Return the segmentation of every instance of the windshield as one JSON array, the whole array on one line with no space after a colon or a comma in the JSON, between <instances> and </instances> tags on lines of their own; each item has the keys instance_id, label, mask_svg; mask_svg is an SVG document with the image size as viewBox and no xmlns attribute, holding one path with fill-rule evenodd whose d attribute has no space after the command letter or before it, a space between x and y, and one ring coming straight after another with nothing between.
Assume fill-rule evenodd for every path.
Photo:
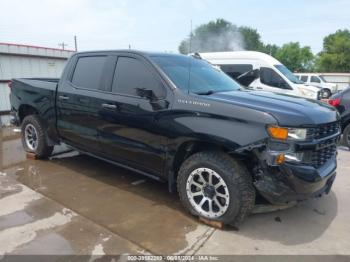
<instances>
[{"instance_id":1,"label":"windshield","mask_svg":"<svg viewBox=\"0 0 350 262\"><path fill-rule=\"evenodd\" d=\"M216 68L204 60L194 58L190 56L175 55L171 56L163 55L165 56L152 56L151 59L158 65L177 87L185 91L200 94L221 92L238 90L242 87L222 71L220 69Z\"/></svg>"},{"instance_id":2,"label":"windshield","mask_svg":"<svg viewBox=\"0 0 350 262\"><path fill-rule=\"evenodd\" d=\"M329 81L325 80L324 76L319 75L318 77L324 82L327 83Z\"/></svg>"},{"instance_id":3,"label":"windshield","mask_svg":"<svg viewBox=\"0 0 350 262\"><path fill-rule=\"evenodd\" d=\"M303 84L304 82L298 79L288 68L281 64L277 65L274 66L290 81L296 84Z\"/></svg>"}]
</instances>

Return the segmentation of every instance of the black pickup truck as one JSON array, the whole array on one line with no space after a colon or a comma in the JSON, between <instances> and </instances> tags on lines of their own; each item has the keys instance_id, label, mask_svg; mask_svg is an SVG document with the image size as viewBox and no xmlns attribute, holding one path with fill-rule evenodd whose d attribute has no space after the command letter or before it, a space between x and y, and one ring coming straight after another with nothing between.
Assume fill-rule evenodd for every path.
<instances>
[{"instance_id":1,"label":"black pickup truck","mask_svg":"<svg viewBox=\"0 0 350 262\"><path fill-rule=\"evenodd\" d=\"M322 102L267 92L247 90L229 77L225 73L199 58L174 54L152 53L124 50L76 53L70 58L60 79L13 79L11 97L12 111L17 123L22 125L22 139L25 150L43 158L48 157L56 144L64 143L79 151L168 183L170 191L177 191L185 208L192 214L234 225L243 220L251 211L258 196L273 204L283 204L321 195L330 191L336 172L336 146L340 133L338 113L334 108Z\"/></svg>"}]
</instances>

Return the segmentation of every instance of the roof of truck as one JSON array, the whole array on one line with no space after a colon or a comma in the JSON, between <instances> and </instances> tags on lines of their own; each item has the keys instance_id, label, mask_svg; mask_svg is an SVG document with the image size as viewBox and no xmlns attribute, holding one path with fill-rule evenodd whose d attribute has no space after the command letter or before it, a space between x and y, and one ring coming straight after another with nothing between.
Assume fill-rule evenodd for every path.
<instances>
[{"instance_id":1,"label":"roof of truck","mask_svg":"<svg viewBox=\"0 0 350 262\"><path fill-rule=\"evenodd\" d=\"M77 52L76 54L80 54L99 53L104 53L108 52L112 53L117 52L122 53L126 53L137 54L145 56L185 56L181 54L170 53L160 52L147 51L128 49L121 49L119 50L97 50L87 51Z\"/></svg>"},{"instance_id":2,"label":"roof of truck","mask_svg":"<svg viewBox=\"0 0 350 262\"><path fill-rule=\"evenodd\" d=\"M217 52L199 53L199 54L202 58L210 61L219 60L241 59L260 60L266 61L265 62L273 65L277 64L281 64L280 62L271 56L267 54L261 52L253 51L231 51L227 52Z\"/></svg>"}]
</instances>

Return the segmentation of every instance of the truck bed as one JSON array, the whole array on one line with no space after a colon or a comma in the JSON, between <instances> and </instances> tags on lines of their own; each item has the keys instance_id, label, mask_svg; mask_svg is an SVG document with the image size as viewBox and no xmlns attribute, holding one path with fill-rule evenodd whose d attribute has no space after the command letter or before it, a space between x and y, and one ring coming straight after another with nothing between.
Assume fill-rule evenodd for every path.
<instances>
[{"instance_id":1,"label":"truck bed","mask_svg":"<svg viewBox=\"0 0 350 262\"><path fill-rule=\"evenodd\" d=\"M56 120L55 107L55 102L56 90L59 79L53 78L23 78L19 79L12 79L10 100L11 102L12 110L11 110L15 118L15 122L20 123L23 119L23 110L34 110L47 122L49 129L54 128Z\"/></svg>"}]
</instances>

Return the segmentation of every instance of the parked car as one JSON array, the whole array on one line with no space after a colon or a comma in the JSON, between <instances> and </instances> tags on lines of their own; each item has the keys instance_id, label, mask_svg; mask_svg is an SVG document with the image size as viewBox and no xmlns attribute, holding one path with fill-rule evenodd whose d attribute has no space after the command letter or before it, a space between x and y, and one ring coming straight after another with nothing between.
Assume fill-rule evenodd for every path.
<instances>
[{"instance_id":1,"label":"parked car","mask_svg":"<svg viewBox=\"0 0 350 262\"><path fill-rule=\"evenodd\" d=\"M321 98L321 93L320 88L306 85L301 81L286 67L273 57L264 53L252 51L236 51L232 52L223 52L201 53L197 53L197 55L213 64L218 66L231 77L244 85L257 90L261 90L297 96L315 99Z\"/></svg>"},{"instance_id":2,"label":"parked car","mask_svg":"<svg viewBox=\"0 0 350 262\"><path fill-rule=\"evenodd\" d=\"M220 70L216 69L206 61L189 56L133 51L101 51L76 53L70 58L60 79L46 81L42 79L13 79L10 98L14 117L21 126L24 149L40 158L49 157L55 144L64 143L81 152L162 181L168 181L169 191L178 191L182 204L191 214L234 225L244 219L254 207L257 193L273 204L284 204L328 193L336 176L336 144L340 134L338 113L332 106L315 100L305 99L268 92L246 90Z\"/></svg>"},{"instance_id":3,"label":"parked car","mask_svg":"<svg viewBox=\"0 0 350 262\"><path fill-rule=\"evenodd\" d=\"M295 73L295 74L300 80L309 85L318 86L316 87L322 88L324 96L323 98L328 98L333 94L335 94L338 90L337 84L335 83L330 83L326 81L322 75L314 73Z\"/></svg>"},{"instance_id":4,"label":"parked car","mask_svg":"<svg viewBox=\"0 0 350 262\"><path fill-rule=\"evenodd\" d=\"M346 146L350 148L350 88L348 88L332 96L328 101L328 103L337 108L341 116L341 126L343 137L343 141Z\"/></svg>"}]
</instances>

